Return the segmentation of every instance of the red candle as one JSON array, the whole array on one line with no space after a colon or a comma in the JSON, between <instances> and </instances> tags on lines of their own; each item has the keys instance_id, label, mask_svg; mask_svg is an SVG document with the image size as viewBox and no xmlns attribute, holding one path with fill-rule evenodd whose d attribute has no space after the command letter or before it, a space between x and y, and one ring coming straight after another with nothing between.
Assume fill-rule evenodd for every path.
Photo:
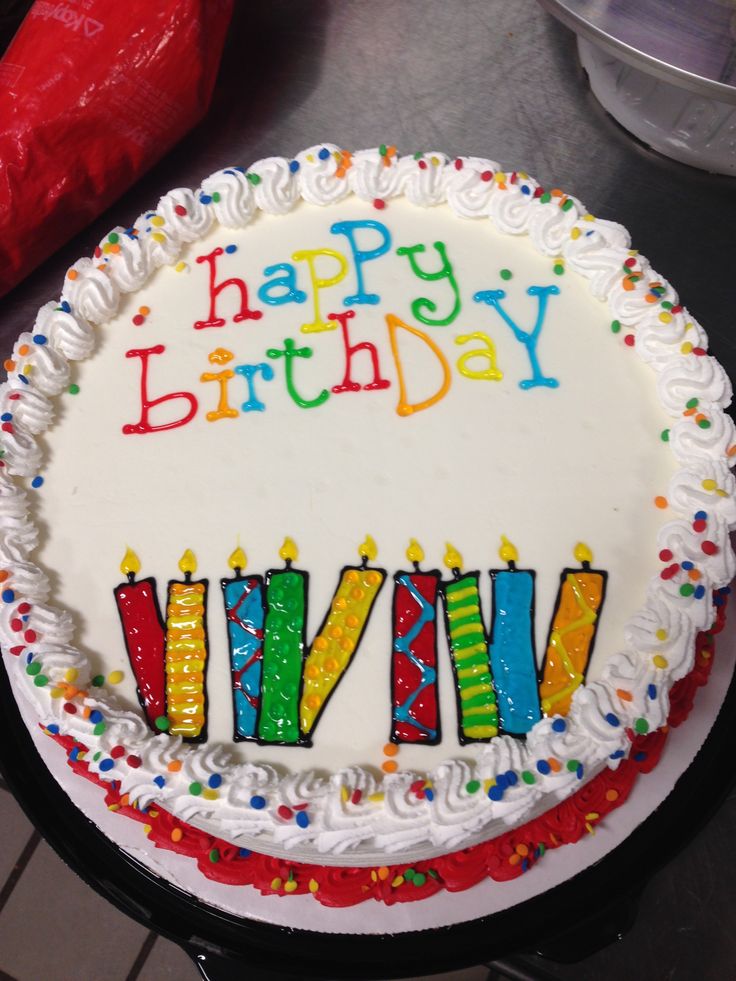
<instances>
[{"instance_id":1,"label":"red candle","mask_svg":"<svg viewBox=\"0 0 736 981\"><path fill-rule=\"evenodd\" d=\"M439 716L437 676L436 603L441 573L437 570L421 572L419 566L424 552L415 540L411 540L406 557L414 564L414 572L396 572L393 605L393 633L391 682L392 692L392 725L391 742L436 745L441 739Z\"/></svg>"},{"instance_id":2,"label":"red candle","mask_svg":"<svg viewBox=\"0 0 736 981\"><path fill-rule=\"evenodd\" d=\"M117 608L120 616L127 653L136 680L138 696L149 724L154 730L158 730L157 721L166 718L165 674L164 666L165 652L165 630L156 593L156 582L152 577L136 582L135 576L140 570L140 561L132 550L128 549L120 567L129 580L117 586L114 591Z\"/></svg>"}]
</instances>

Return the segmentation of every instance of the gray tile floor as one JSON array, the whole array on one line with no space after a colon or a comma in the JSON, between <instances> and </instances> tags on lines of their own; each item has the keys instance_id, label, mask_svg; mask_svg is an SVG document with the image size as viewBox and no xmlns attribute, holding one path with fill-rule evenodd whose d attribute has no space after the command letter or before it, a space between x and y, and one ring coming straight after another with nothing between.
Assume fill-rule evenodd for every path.
<instances>
[{"instance_id":1,"label":"gray tile floor","mask_svg":"<svg viewBox=\"0 0 736 981\"><path fill-rule=\"evenodd\" d=\"M197 981L200 972L178 946L152 933L124 915L100 897L63 863L33 828L12 796L0 781L0 981L168 981ZM481 981L488 973L484 967L438 976L453 981ZM63 915L59 914L59 897L63 897Z\"/></svg>"},{"instance_id":2,"label":"gray tile floor","mask_svg":"<svg viewBox=\"0 0 736 981\"><path fill-rule=\"evenodd\" d=\"M194 981L200 976L197 968L176 945L153 934L118 911L82 882L55 854L32 827L9 792L0 781L0 981ZM671 863L654 878L643 895L637 924L621 942L574 965L555 965L528 959L521 974L504 974L482 967L435 976L446 981L497 981L511 976L529 981L542 977L551 981L617 981L621 978L676 981L719 981L732 975L736 959L736 935L732 929L736 908L736 878L722 865L731 848L736 822L736 796L734 792L701 834Z\"/></svg>"}]
</instances>

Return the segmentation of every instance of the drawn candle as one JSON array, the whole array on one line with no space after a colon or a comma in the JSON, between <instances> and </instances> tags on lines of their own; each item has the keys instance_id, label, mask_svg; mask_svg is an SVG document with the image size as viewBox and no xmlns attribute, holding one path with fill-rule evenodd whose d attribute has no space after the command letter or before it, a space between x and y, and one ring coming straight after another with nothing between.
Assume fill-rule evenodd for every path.
<instances>
[{"instance_id":1,"label":"drawn candle","mask_svg":"<svg viewBox=\"0 0 736 981\"><path fill-rule=\"evenodd\" d=\"M457 704L459 740L461 744L488 740L498 734L498 714L490 670L488 645L480 606L479 583L479 571L462 573L462 555L448 542L443 564L453 573L453 580L441 584L445 618L445 623L454 674Z\"/></svg>"},{"instance_id":2,"label":"drawn candle","mask_svg":"<svg viewBox=\"0 0 736 981\"><path fill-rule=\"evenodd\" d=\"M128 548L119 568L128 580L114 588L114 593L116 604L121 621L127 654L136 680L138 697L149 725L156 730L156 720L166 718L166 704L164 660L165 652L165 630L157 596L155 579L151 578L136 581L135 577L140 571L140 562L135 552Z\"/></svg>"},{"instance_id":3,"label":"drawn candle","mask_svg":"<svg viewBox=\"0 0 736 981\"><path fill-rule=\"evenodd\" d=\"M233 696L234 730L234 741L257 739L257 717L260 698L264 620L263 577L255 575L243 576L247 560L243 548L237 547L229 557L228 564L234 572L234 577L221 579L226 616Z\"/></svg>"},{"instance_id":4,"label":"drawn candle","mask_svg":"<svg viewBox=\"0 0 736 981\"><path fill-rule=\"evenodd\" d=\"M370 535L358 548L362 561L361 566L343 568L328 613L313 642L305 663L302 695L300 705L300 723L302 735L309 739L327 702L352 660L361 640L377 596L386 577L386 570L368 567L368 562L376 559L378 549Z\"/></svg>"},{"instance_id":5,"label":"drawn candle","mask_svg":"<svg viewBox=\"0 0 736 981\"><path fill-rule=\"evenodd\" d=\"M583 569L565 568L562 573L548 638L540 688L541 706L545 715L566 715L570 707L573 693L583 683L594 644L599 614L604 601L608 572L590 569L594 557L586 544L578 543L574 550L574 556Z\"/></svg>"},{"instance_id":6,"label":"drawn candle","mask_svg":"<svg viewBox=\"0 0 736 981\"><path fill-rule=\"evenodd\" d=\"M302 741L299 726L299 703L305 643L304 635L308 584L308 573L291 567L298 557L298 550L292 539L287 536L278 554L286 564L284 570L268 570L266 577L266 609L264 631L261 704L258 722L258 735L260 740L270 743L298 744Z\"/></svg>"},{"instance_id":7,"label":"drawn candle","mask_svg":"<svg viewBox=\"0 0 736 981\"><path fill-rule=\"evenodd\" d=\"M535 571L517 568L518 555L516 547L503 535L498 557L509 565L507 569L491 570L493 617L490 644L491 667L496 691L501 729L505 733L518 736L527 733L540 718L540 712L534 634Z\"/></svg>"},{"instance_id":8,"label":"drawn candle","mask_svg":"<svg viewBox=\"0 0 736 981\"><path fill-rule=\"evenodd\" d=\"M179 568L184 575L184 581L169 580L166 628L166 689L169 730L172 735L179 735L190 741L206 741L206 694L205 679L207 662L206 607L208 580L192 581L197 565L194 554L187 548L179 562Z\"/></svg>"},{"instance_id":9,"label":"drawn candle","mask_svg":"<svg viewBox=\"0 0 736 981\"><path fill-rule=\"evenodd\" d=\"M438 570L420 572L420 563L425 556L417 540L412 539L405 555L415 568L413 572L398 571L394 576L393 617L393 641L391 679L392 697L392 742L435 744L441 739L440 730L437 679L436 602L441 574Z\"/></svg>"}]
</instances>

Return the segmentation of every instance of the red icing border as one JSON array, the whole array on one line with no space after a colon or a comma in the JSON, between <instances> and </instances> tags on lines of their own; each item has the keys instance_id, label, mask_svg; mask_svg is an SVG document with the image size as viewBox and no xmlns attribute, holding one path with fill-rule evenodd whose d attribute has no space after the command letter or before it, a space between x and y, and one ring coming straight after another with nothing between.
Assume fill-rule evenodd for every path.
<instances>
[{"instance_id":1,"label":"red icing border","mask_svg":"<svg viewBox=\"0 0 736 981\"><path fill-rule=\"evenodd\" d=\"M670 692L670 709L667 726L646 735L635 735L630 730L631 753L615 770L606 769L573 795L543 815L490 841L427 861L371 868L331 867L298 863L250 852L246 855L236 846L177 819L158 805L151 805L145 813L127 802L116 781L109 783L90 773L86 761L67 760L73 771L105 788L107 808L146 824L148 837L154 845L195 859L201 873L209 879L234 886L252 885L263 894L310 894L326 907L349 907L373 898L388 905L421 900L444 889L451 893L465 890L488 877L500 882L516 878L533 866L546 850L577 842L608 814L626 801L639 773L649 773L659 761L670 727L681 724L691 711L697 689L707 683L711 668L716 636L725 626L725 596L720 596L721 604L716 607L716 620L710 630L697 635L694 667L688 675L674 684ZM71 737L48 733L69 752L86 748Z\"/></svg>"}]
</instances>

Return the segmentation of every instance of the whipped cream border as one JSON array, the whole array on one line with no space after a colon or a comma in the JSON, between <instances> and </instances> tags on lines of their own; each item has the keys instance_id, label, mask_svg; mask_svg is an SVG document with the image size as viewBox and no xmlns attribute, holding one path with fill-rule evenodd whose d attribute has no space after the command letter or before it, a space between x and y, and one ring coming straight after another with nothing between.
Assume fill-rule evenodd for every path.
<instances>
[{"instance_id":1,"label":"whipped cream border","mask_svg":"<svg viewBox=\"0 0 736 981\"><path fill-rule=\"evenodd\" d=\"M401 853L409 860L458 849L524 822L576 791L605 766L616 767L631 749L630 730L655 729L666 723L670 685L687 674L693 663L696 634L713 623L713 591L730 583L736 570L729 534L736 525L736 495L729 463L736 439L733 420L723 411L733 397L730 381L717 361L707 354L706 333L679 303L675 292L630 245L628 233L620 225L592 217L577 199L557 191L548 195L524 172L506 172L491 160L431 153L399 157L391 147L350 152L321 143L288 160L274 157L212 174L196 191L175 188L134 222L135 235L120 226L102 240L93 258L80 258L67 272L61 299L41 307L32 331L22 333L14 346L9 380L0 386L0 413L12 416L0 429L4 468L0 470L0 562L7 575L0 615L0 638L15 689L29 697L40 723L87 746L90 770L106 781L116 780L140 809L158 801L182 820L241 845L276 854L364 864L381 855ZM505 735L478 747L475 765L449 760L428 774L433 800L411 791L419 775L402 771L376 780L369 771L354 766L325 778L308 771L284 776L271 766L231 762L226 747L186 745L180 739L151 733L140 715L122 708L108 689L89 689L92 674L86 657L73 646L72 616L45 604L51 589L46 573L30 559L39 539L24 484L39 472L43 454L37 438L53 424L53 401L69 384L69 363L94 353L94 326L114 317L122 294L137 291L159 266L176 263L183 246L202 237L216 221L226 228L244 228L258 211L286 215L299 199L325 206L352 194L371 203L402 195L415 205L429 208L445 201L460 219L489 219L502 234L527 235L541 254L563 258L567 266L587 279L593 295L608 302L612 315L635 339L634 351L653 369L659 400L673 420L669 441L678 465L666 495L675 518L661 525L657 542L679 562L695 563L703 595L681 593L690 579L680 565L667 579L653 574L644 606L627 622L626 650L610 655L599 680L577 690L563 732L542 718L523 743ZM493 781L511 770L518 776L497 801L466 789L470 780ZM278 817L278 806L308 805L308 827ZM692 398L710 426L704 429L682 414ZM206 789L216 773L223 781L208 797L189 792L193 782ZM30 652L48 684L42 686L26 671ZM709 515L705 532L693 528L693 515L702 509ZM543 775L535 762L553 758L563 765ZM109 769L99 769L118 745L126 748ZM266 798L267 806L258 810L248 804L253 794ZM78 705L74 715L63 709L68 701ZM517 778L526 770L534 783Z\"/></svg>"}]
</instances>

